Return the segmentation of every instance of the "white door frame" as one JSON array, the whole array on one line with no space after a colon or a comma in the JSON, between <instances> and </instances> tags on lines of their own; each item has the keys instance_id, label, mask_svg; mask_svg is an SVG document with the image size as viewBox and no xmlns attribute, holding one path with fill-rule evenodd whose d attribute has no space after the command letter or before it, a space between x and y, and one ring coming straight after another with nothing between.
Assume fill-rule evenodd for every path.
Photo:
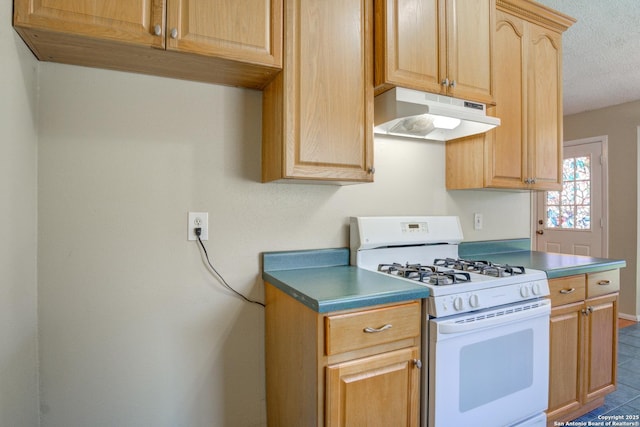
<instances>
[{"instance_id":1,"label":"white door frame","mask_svg":"<svg viewBox=\"0 0 640 427\"><path fill-rule=\"evenodd\" d=\"M603 199L602 214L603 221L602 228L602 258L608 257L609 249L609 210L608 187L608 135L592 137L563 142L563 147L570 146L593 143L600 143L602 147L602 201ZM537 235L536 231L538 226L537 222L537 211L538 207L537 196L538 192L534 191L530 193L531 217L531 249L536 251L537 245ZM639 138L640 145L640 127L638 128ZM640 180L640 173L638 179Z\"/></svg>"}]
</instances>

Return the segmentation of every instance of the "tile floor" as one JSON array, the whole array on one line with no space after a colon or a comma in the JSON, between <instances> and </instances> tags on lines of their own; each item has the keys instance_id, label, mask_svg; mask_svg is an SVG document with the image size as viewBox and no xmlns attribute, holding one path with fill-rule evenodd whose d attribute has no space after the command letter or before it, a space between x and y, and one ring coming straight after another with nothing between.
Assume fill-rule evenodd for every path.
<instances>
[{"instance_id":1,"label":"tile floor","mask_svg":"<svg viewBox=\"0 0 640 427\"><path fill-rule=\"evenodd\" d=\"M591 412L586 414L575 420L583 422L594 421L598 421L598 415L640 415L640 323L635 324L619 329L618 356L618 368L617 372L618 386L617 390L605 397L605 404Z\"/></svg>"}]
</instances>

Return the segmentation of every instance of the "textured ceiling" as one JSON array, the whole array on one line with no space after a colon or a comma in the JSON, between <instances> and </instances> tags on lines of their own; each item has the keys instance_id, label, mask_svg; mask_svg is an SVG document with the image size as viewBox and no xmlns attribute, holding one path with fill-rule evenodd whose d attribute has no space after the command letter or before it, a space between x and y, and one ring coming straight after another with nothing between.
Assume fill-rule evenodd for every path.
<instances>
[{"instance_id":1,"label":"textured ceiling","mask_svg":"<svg viewBox=\"0 0 640 427\"><path fill-rule=\"evenodd\" d=\"M563 34L563 80L564 114L567 115L632 101L640 100L640 0L537 0L542 4L577 19L577 22Z\"/></svg>"}]
</instances>

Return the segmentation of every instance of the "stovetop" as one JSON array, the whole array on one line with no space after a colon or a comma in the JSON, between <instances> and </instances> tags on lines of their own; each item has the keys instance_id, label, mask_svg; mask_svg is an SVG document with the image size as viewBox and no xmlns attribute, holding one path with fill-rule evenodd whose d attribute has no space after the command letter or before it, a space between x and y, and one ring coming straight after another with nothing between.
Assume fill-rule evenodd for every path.
<instances>
[{"instance_id":1,"label":"stovetop","mask_svg":"<svg viewBox=\"0 0 640 427\"><path fill-rule=\"evenodd\" d=\"M478 259L459 259L458 254L458 243L462 241L462 232L458 217L357 217L351 219L351 263L361 268L395 276L400 280L406 280L429 287L430 292L428 314L437 317L477 310L539 298L549 294L547 278L543 271L516 266L496 264Z\"/></svg>"},{"instance_id":2,"label":"stovetop","mask_svg":"<svg viewBox=\"0 0 640 427\"><path fill-rule=\"evenodd\" d=\"M525 284L537 281L546 281L546 275L543 271L531 269L525 267L491 263L483 260L466 260L451 256L440 258L431 258L431 261L419 262L414 258L409 258L409 261L399 262L383 262L376 264L369 264L365 262L357 265L363 268L395 276L403 280L408 280L429 287L432 296L452 295L505 286ZM449 250L451 245L446 245Z\"/></svg>"}]
</instances>

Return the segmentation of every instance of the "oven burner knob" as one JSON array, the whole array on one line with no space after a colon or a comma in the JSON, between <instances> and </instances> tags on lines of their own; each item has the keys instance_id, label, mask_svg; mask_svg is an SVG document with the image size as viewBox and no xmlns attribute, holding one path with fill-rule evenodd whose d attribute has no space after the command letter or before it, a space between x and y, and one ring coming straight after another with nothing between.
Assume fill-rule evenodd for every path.
<instances>
[{"instance_id":1,"label":"oven burner knob","mask_svg":"<svg viewBox=\"0 0 640 427\"><path fill-rule=\"evenodd\" d=\"M541 295L542 291L540 285L541 284L537 282L535 283L534 283L532 287L532 291L534 295Z\"/></svg>"},{"instance_id":2,"label":"oven burner knob","mask_svg":"<svg viewBox=\"0 0 640 427\"><path fill-rule=\"evenodd\" d=\"M479 298L477 294L472 294L469 298L469 305L473 308L478 308L480 304L479 303Z\"/></svg>"},{"instance_id":3,"label":"oven burner knob","mask_svg":"<svg viewBox=\"0 0 640 427\"><path fill-rule=\"evenodd\" d=\"M455 310L459 311L463 309L464 307L464 302L462 298L461 297L457 297L454 301L454 306Z\"/></svg>"},{"instance_id":4,"label":"oven burner knob","mask_svg":"<svg viewBox=\"0 0 640 427\"><path fill-rule=\"evenodd\" d=\"M530 294L529 292L529 288L526 286L524 286L520 288L520 293L523 298L529 298Z\"/></svg>"}]
</instances>

